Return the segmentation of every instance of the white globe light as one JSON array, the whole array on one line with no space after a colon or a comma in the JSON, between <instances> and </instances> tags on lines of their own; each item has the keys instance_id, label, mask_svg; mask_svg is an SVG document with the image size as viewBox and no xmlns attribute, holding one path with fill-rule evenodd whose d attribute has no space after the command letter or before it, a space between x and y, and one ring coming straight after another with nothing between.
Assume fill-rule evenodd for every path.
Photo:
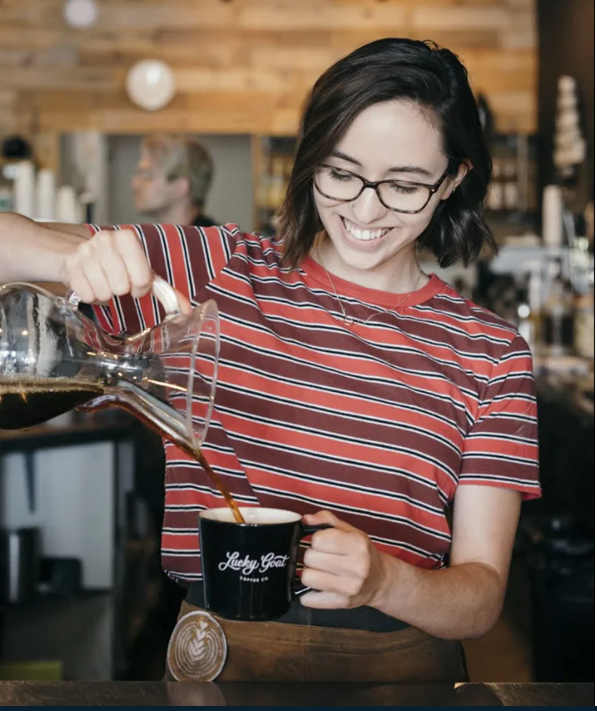
<instances>
[{"instance_id":1,"label":"white globe light","mask_svg":"<svg viewBox=\"0 0 597 711\"><path fill-rule=\"evenodd\" d=\"M63 14L66 21L69 25L79 28L89 27L97 20L98 10L95 0L67 0L63 8Z\"/></svg>"},{"instance_id":2,"label":"white globe light","mask_svg":"<svg viewBox=\"0 0 597 711\"><path fill-rule=\"evenodd\" d=\"M143 60L134 65L127 74L126 87L129 98L137 105L147 110L153 111L162 108L169 103L176 93L176 89L174 76L168 65L160 60Z\"/></svg>"}]
</instances>

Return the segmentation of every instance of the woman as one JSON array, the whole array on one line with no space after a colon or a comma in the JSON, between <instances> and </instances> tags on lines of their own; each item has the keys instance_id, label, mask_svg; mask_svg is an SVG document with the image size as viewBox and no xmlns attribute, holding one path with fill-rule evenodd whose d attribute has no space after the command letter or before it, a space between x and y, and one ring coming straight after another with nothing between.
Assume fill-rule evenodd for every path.
<instances>
[{"instance_id":1,"label":"woman","mask_svg":"<svg viewBox=\"0 0 597 711\"><path fill-rule=\"evenodd\" d=\"M302 118L297 155L276 240L242 233L237 226L204 229L158 226L108 229L66 226L41 227L17 216L3 216L1 279L61 280L88 302L113 302L99 310L102 325L113 331L136 331L157 321L149 291L154 270L194 302L216 298L222 321L221 356L215 410L203 452L239 502L296 510L309 525L327 523L332 527L316 533L305 555L302 581L311 588L281 621L266 623L220 621L229 643L228 658L218 680L465 680L466 672L459 640L484 635L499 619L522 498L538 497L535 405L531 359L527 346L512 326L464 299L435 276L424 275L417 262L417 247L432 251L441 265L472 260L492 237L480 214L492 167L465 68L451 52L428 43L387 38L362 47L332 66L315 84ZM202 606L196 512L222 503L198 465L167 444L166 507L162 545L164 570L190 587L183 614ZM183 643L175 631L171 648ZM215 678L204 670L195 679Z\"/></svg>"}]
</instances>

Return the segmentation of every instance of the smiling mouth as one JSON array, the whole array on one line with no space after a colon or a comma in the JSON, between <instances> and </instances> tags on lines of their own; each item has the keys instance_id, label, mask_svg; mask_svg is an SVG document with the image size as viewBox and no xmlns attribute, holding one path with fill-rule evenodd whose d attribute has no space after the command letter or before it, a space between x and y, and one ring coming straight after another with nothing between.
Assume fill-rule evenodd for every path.
<instances>
[{"instance_id":1,"label":"smiling mouth","mask_svg":"<svg viewBox=\"0 0 597 711\"><path fill-rule=\"evenodd\" d=\"M355 227L346 220L346 218L342 217L342 222L348 233L357 240L365 242L376 240L381 238L387 234L392 228L382 228L374 230L363 230Z\"/></svg>"}]
</instances>

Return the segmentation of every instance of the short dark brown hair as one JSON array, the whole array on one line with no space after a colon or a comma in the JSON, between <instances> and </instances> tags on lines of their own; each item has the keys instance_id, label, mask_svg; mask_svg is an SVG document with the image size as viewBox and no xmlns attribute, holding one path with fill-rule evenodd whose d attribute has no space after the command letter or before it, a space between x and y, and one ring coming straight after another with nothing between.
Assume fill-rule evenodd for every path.
<instances>
[{"instance_id":1,"label":"short dark brown hair","mask_svg":"<svg viewBox=\"0 0 597 711\"><path fill-rule=\"evenodd\" d=\"M428 226L418 239L418 245L432 251L442 267L460 260L467 264L478 255L485 242L495 247L492 235L482 216L482 208L491 174L492 163L481 125L477 105L470 86L466 69L451 51L438 47L435 43L396 38L387 38L367 44L338 61L317 80L306 102L300 125L296 156L279 222L278 236L282 244L285 263L294 268L310 250L316 235L322 228L313 193L313 172L330 154L356 117L365 109L377 103L398 99L412 101L427 110L443 135L444 149L455 174L461 162L467 161L471 168L453 195L438 206Z\"/></svg>"}]
</instances>

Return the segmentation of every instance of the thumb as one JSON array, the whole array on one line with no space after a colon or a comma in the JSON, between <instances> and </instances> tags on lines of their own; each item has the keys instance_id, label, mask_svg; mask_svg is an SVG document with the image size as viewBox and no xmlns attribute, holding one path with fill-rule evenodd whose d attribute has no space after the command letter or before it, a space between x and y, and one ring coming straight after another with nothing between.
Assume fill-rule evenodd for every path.
<instances>
[{"instance_id":1,"label":"thumb","mask_svg":"<svg viewBox=\"0 0 597 711\"><path fill-rule=\"evenodd\" d=\"M346 531L351 531L356 530L353 526L335 516L331 511L325 510L312 514L307 514L303 516L303 520L306 525L313 526L327 524L339 530Z\"/></svg>"}]
</instances>

